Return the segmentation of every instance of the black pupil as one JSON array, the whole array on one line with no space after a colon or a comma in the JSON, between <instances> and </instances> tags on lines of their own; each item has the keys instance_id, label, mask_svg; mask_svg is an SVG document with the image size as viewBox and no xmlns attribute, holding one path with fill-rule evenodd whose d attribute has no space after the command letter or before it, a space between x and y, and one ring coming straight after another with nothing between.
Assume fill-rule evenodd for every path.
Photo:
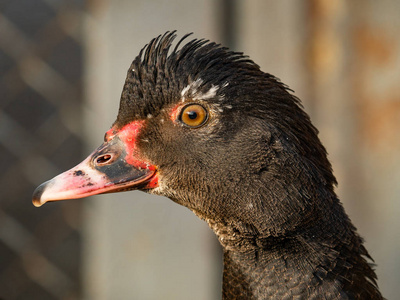
<instances>
[{"instance_id":1,"label":"black pupil","mask_svg":"<svg viewBox=\"0 0 400 300\"><path fill-rule=\"evenodd\" d=\"M198 117L198 116L197 112L193 111L188 112L187 114L189 118L189 119L194 120Z\"/></svg>"}]
</instances>

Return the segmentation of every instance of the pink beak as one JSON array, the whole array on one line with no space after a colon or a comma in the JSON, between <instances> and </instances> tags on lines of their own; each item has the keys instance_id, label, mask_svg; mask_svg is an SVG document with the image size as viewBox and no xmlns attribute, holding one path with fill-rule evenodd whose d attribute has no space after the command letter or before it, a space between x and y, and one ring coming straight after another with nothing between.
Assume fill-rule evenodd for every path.
<instances>
[{"instance_id":1,"label":"pink beak","mask_svg":"<svg viewBox=\"0 0 400 300\"><path fill-rule=\"evenodd\" d=\"M59 175L37 187L33 194L33 204L38 207L49 201L54 201L81 198L98 194L124 191L136 189L146 189L155 187L158 183L158 177L157 168L153 165L135 157L136 151L127 148L132 145L126 144L124 138L120 139L119 135L115 135L112 139L104 143L88 157L82 162L73 168Z\"/></svg>"}]
</instances>

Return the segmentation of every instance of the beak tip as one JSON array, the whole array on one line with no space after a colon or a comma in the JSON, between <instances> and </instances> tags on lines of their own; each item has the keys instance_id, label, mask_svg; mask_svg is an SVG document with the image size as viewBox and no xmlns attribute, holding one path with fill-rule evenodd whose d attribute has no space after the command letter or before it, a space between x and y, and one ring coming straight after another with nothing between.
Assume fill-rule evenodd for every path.
<instances>
[{"instance_id":1,"label":"beak tip","mask_svg":"<svg viewBox=\"0 0 400 300\"><path fill-rule=\"evenodd\" d=\"M42 202L42 196L46 188L47 184L47 181L36 188L33 194L32 198L32 202L35 207L39 207L43 205L46 202Z\"/></svg>"},{"instance_id":2,"label":"beak tip","mask_svg":"<svg viewBox=\"0 0 400 300\"><path fill-rule=\"evenodd\" d=\"M42 206L42 202L41 204L39 199L33 199L32 202L35 207L41 207Z\"/></svg>"}]
</instances>

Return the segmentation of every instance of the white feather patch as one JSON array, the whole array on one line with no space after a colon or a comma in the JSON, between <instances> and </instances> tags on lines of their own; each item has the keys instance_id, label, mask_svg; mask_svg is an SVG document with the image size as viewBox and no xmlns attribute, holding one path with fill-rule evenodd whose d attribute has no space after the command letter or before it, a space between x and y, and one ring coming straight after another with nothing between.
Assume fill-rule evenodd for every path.
<instances>
[{"instance_id":1,"label":"white feather patch","mask_svg":"<svg viewBox=\"0 0 400 300\"><path fill-rule=\"evenodd\" d=\"M212 85L210 89L207 92L203 93L198 91L199 87L203 82L204 81L200 78L195 81L191 83L184 88L183 88L181 92L182 102L184 102L188 98L202 100L207 100L216 97L218 91L220 87L218 86Z\"/></svg>"}]
</instances>

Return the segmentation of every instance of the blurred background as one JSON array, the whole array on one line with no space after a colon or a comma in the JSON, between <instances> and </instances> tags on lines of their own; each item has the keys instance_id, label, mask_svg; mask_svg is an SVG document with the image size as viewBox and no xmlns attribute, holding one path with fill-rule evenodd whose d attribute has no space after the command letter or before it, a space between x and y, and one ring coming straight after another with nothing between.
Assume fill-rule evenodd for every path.
<instances>
[{"instance_id":1,"label":"blurred background","mask_svg":"<svg viewBox=\"0 0 400 300\"><path fill-rule=\"evenodd\" d=\"M246 53L266 72L274 74L291 87L302 100L328 150L339 184L337 191L348 213L366 242L366 247L375 260L379 286L387 299L398 299L398 287L400 276L400 125L400 2L395 0L355 0L351 1L309 0L305 1L239 0L155 1L114 0L1 0L0 8L0 299L220 299L222 258L220 248L211 230L188 210L167 199L134 192L92 197L88 199L47 204L39 209L31 205L31 195L36 186L78 163L102 142L105 131L109 129L117 114L119 98L128 67L141 48L152 38L169 30L177 29L180 36L193 31L195 37L209 39Z\"/></svg>"}]
</instances>

